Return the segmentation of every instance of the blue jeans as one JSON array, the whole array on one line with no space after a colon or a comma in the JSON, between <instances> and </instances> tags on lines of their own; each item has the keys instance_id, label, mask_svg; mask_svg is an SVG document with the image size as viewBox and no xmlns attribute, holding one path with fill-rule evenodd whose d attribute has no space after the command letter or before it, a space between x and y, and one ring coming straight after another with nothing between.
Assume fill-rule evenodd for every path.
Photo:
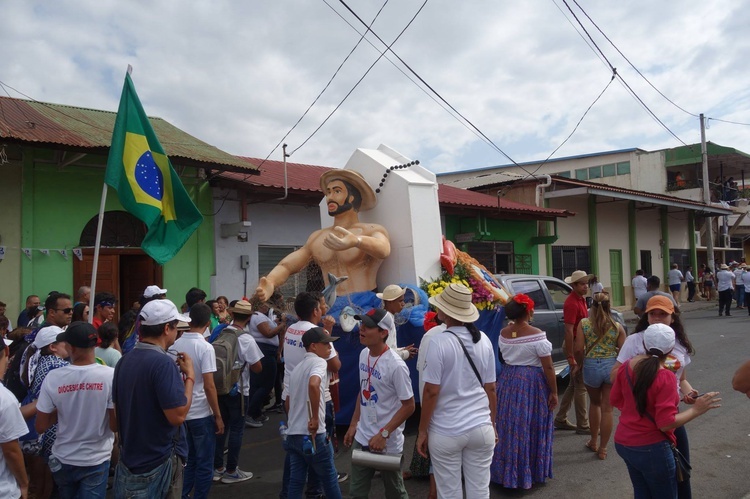
<instances>
[{"instance_id":1,"label":"blue jeans","mask_svg":"<svg viewBox=\"0 0 750 499\"><path fill-rule=\"evenodd\" d=\"M134 499L141 498L146 499L166 497L172 483L174 482L176 495L181 495L183 465L179 457L172 455L162 464L148 472L140 474L132 474L121 460L115 469L114 499Z\"/></svg>"},{"instance_id":2,"label":"blue jeans","mask_svg":"<svg viewBox=\"0 0 750 499\"><path fill-rule=\"evenodd\" d=\"M272 345L259 343L258 345L264 356L261 360L262 370L259 374L250 371L250 377L249 398L247 410L247 415L257 420L261 417L264 403L266 399L274 387L276 376L278 347Z\"/></svg>"},{"instance_id":3,"label":"blue jeans","mask_svg":"<svg viewBox=\"0 0 750 499\"><path fill-rule=\"evenodd\" d=\"M688 436L684 425L679 427L675 428L674 432L676 439L676 447L690 463L690 457ZM690 480L687 479L677 484L678 494L678 499L691 499L692 496Z\"/></svg>"},{"instance_id":4,"label":"blue jeans","mask_svg":"<svg viewBox=\"0 0 750 499\"><path fill-rule=\"evenodd\" d=\"M737 307L741 307L744 306L745 296L745 292L744 285L737 285L736 287L735 296Z\"/></svg>"},{"instance_id":5,"label":"blue jeans","mask_svg":"<svg viewBox=\"0 0 750 499\"><path fill-rule=\"evenodd\" d=\"M630 447L615 443L616 450L626 463L634 490L634 499L662 499L677 498L676 466L671 448L667 440L658 443L646 446Z\"/></svg>"},{"instance_id":6,"label":"blue jeans","mask_svg":"<svg viewBox=\"0 0 750 499\"><path fill-rule=\"evenodd\" d=\"M228 449L226 465L226 471L233 472L236 470L244 431L244 417L242 413L242 396L238 394L233 396L229 395L218 395L218 403L223 421L226 429L222 435L215 435L214 468L217 469L224 467L224 456L223 451L228 438Z\"/></svg>"},{"instance_id":7,"label":"blue jeans","mask_svg":"<svg viewBox=\"0 0 750 499\"><path fill-rule=\"evenodd\" d=\"M308 468L306 497L319 497L322 493L320 481L312 468ZM325 421L326 431L329 441L333 442L335 431L335 416L333 408L333 403L330 401L326 403L326 412ZM290 472L290 455L288 451L285 458L282 485L282 489L279 495L280 499L287 499L289 486ZM285 443L283 446L286 451L288 449Z\"/></svg>"},{"instance_id":8,"label":"blue jeans","mask_svg":"<svg viewBox=\"0 0 750 499\"><path fill-rule=\"evenodd\" d=\"M337 473L333 460L333 451L331 443L325 434L317 434L315 439L316 449L315 453L311 455L304 454L302 448L304 435L289 435L286 442L286 446L290 461L289 499L302 499L305 482L308 475L308 470L313 470L319 479L327 499L338 499L343 498L338 484Z\"/></svg>"},{"instance_id":9,"label":"blue jeans","mask_svg":"<svg viewBox=\"0 0 750 499\"><path fill-rule=\"evenodd\" d=\"M184 472L184 477L182 498L187 499L194 487L193 499L207 499L212 482L213 473L212 460L215 454L216 439L214 417L208 416L204 418L189 420L185 422L189 452L186 466Z\"/></svg>"},{"instance_id":10,"label":"blue jeans","mask_svg":"<svg viewBox=\"0 0 750 499\"><path fill-rule=\"evenodd\" d=\"M90 466L75 466L62 463L62 468L58 471L53 473L54 480L58 487L60 499L91 498L99 498L103 499L106 497L107 483L110 461L108 460L98 465Z\"/></svg>"}]
</instances>

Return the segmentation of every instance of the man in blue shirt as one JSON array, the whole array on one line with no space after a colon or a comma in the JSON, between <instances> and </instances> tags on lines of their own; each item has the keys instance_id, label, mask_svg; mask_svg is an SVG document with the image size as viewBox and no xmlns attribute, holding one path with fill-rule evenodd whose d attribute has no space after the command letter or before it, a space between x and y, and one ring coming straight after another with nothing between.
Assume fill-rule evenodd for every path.
<instances>
[{"instance_id":1,"label":"man in blue shirt","mask_svg":"<svg viewBox=\"0 0 750 499\"><path fill-rule=\"evenodd\" d=\"M134 493L146 493L148 497L164 498L168 493L173 497L181 495L183 467L188 451L183 424L190 408L195 377L192 361L188 355L178 352L176 364L166 352L181 334L177 329L178 321L190 322L190 318L179 313L175 305L169 300L155 300L145 304L139 315L141 340L132 351L118 362L114 376L113 398L122 446L120 460L117 467L114 490L116 498L130 497Z\"/></svg>"}]
</instances>

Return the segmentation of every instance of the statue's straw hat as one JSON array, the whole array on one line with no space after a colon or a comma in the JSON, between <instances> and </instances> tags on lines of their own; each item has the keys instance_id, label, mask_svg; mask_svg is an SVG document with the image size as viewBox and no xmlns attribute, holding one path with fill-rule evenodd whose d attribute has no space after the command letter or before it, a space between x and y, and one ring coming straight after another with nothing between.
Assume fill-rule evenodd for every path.
<instances>
[{"instance_id":1,"label":"statue's straw hat","mask_svg":"<svg viewBox=\"0 0 750 499\"><path fill-rule=\"evenodd\" d=\"M327 171L321 175L320 180L321 191L325 194L327 184L334 180L340 180L345 181L352 185L359 190L362 198L362 203L358 211L366 211L375 207L377 203L377 199L374 191L371 186L367 183L363 176L356 171L344 169L333 169Z\"/></svg>"}]
</instances>

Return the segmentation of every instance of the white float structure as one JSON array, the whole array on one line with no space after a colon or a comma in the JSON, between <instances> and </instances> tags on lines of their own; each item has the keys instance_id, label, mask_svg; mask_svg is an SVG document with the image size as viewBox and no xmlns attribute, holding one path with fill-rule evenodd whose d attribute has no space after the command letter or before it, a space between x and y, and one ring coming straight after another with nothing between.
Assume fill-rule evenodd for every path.
<instances>
[{"instance_id":1,"label":"white float structure","mask_svg":"<svg viewBox=\"0 0 750 499\"><path fill-rule=\"evenodd\" d=\"M442 245L442 236L438 197L438 187L435 174L419 165L414 165L407 168L389 170L393 166L411 163L412 161L389 147L381 144L377 149L357 149L343 168L359 172L374 190L378 189L384 173L388 171L388 176L376 197L378 202L374 209L358 213L360 222L376 223L385 227L390 237L391 253L379 269L377 280L379 291L389 284L400 283L419 285L420 279L431 280L441 273L440 256ZM324 198L320 204L321 227L331 227L332 217L328 215L327 205Z\"/></svg>"}]
</instances>

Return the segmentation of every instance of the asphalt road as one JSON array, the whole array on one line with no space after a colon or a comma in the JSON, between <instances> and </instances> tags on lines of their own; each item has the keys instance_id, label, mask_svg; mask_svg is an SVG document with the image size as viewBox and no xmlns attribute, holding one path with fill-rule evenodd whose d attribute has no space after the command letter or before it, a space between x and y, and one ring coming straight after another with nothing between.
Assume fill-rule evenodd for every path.
<instances>
[{"instance_id":1,"label":"asphalt road","mask_svg":"<svg viewBox=\"0 0 750 499\"><path fill-rule=\"evenodd\" d=\"M750 481L747 474L750 467L750 399L731 389L731 379L738 366L750 357L750 319L745 310L733 310L734 316L719 318L715 308L687 312L683 313L688 335L697 352L687 370L687 376L693 386L702 393L713 390L722 392L723 406L704 415L688 424L693 470L692 488L695 498L740 498L750 494ZM625 466L611 443L607 461L599 461L594 454L584 448L587 437L570 432L555 433L554 454L554 478L527 491L508 490L495 485L491 485L491 497L618 498L632 497L632 490ZM244 483L229 485L213 484L211 498L232 498L240 496L257 498L278 497L281 481L284 456L277 430L281 415L269 413L270 421L261 429L246 429L240 459L240 468L254 472L254 478ZM411 479L405 483L411 498L427 497L428 481ZM413 417L407 425L406 464L410 460L416 434L416 422ZM336 460L337 470L349 472L351 454L341 446L342 451ZM371 498L384 498L382 483L375 479ZM348 493L348 483L344 482L341 487L344 495ZM339 428L339 438L343 437L344 428Z\"/></svg>"}]
</instances>

